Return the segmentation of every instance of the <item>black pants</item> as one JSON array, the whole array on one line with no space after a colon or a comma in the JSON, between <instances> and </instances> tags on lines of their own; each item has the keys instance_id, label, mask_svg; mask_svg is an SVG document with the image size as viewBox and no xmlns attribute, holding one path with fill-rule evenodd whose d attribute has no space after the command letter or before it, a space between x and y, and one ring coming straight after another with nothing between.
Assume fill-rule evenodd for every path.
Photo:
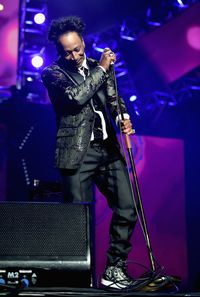
<instances>
[{"instance_id":1,"label":"black pants","mask_svg":"<svg viewBox=\"0 0 200 297\"><path fill-rule=\"evenodd\" d=\"M130 240L136 221L136 214L128 178L128 173L124 163L114 148L108 143L105 141L102 143L95 143L90 145L81 167L77 170L62 170L61 173L63 180L63 189L66 202L85 203L93 201L93 185L95 184L101 192L106 198L109 206L113 212L110 227L110 245L107 253L108 259L108 264L114 264L119 258L126 259L131 248Z\"/></svg>"}]
</instances>

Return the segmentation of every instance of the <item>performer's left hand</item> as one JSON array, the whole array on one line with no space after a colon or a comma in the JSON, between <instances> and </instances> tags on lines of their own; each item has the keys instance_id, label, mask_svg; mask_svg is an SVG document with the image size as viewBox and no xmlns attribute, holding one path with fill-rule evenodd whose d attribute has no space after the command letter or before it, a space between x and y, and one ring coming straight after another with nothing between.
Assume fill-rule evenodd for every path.
<instances>
[{"instance_id":1,"label":"performer's left hand","mask_svg":"<svg viewBox=\"0 0 200 297\"><path fill-rule=\"evenodd\" d=\"M129 134L134 134L135 132L136 131L132 128L132 124L130 120L131 119L126 119L122 121L121 122L121 128L123 133L126 134L131 135Z\"/></svg>"}]
</instances>

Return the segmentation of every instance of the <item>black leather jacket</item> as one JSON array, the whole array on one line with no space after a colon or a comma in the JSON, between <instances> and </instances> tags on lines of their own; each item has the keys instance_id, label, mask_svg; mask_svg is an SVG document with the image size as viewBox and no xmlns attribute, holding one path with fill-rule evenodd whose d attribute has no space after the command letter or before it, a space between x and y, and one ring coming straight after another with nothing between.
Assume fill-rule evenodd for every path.
<instances>
[{"instance_id":1,"label":"black leather jacket","mask_svg":"<svg viewBox=\"0 0 200 297\"><path fill-rule=\"evenodd\" d=\"M77 72L70 71L65 65L65 61L60 59L44 69L42 72L42 80L47 89L57 117L57 126L56 157L56 166L61 169L75 169L79 167L87 150L89 144L94 123L94 112L91 105L91 99L94 95L97 96L100 103L105 109L105 111L108 116L107 120L109 121L109 114L115 120L118 113L114 83L114 77L109 73L105 73L98 65L98 61L91 59L87 59L90 71L90 75L84 81L82 76ZM108 135L116 144L117 142L114 130L109 124L108 126ZM127 112L123 101L120 97L122 112Z\"/></svg>"}]
</instances>

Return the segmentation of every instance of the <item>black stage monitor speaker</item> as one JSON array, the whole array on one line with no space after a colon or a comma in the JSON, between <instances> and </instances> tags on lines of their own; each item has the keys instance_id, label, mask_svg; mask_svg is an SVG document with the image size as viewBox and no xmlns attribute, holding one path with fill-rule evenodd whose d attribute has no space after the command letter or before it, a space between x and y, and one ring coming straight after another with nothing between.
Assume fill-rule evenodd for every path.
<instances>
[{"instance_id":1,"label":"black stage monitor speaker","mask_svg":"<svg viewBox=\"0 0 200 297\"><path fill-rule=\"evenodd\" d=\"M76 286L87 287L91 281L91 263L90 246L89 209L89 205L56 203L36 203L28 202L24 203L14 202L4 203L0 203L0 272L1 276L6 278L7 270L12 280L12 276L20 276L20 271L25 272L32 271L31 277L38 278L33 282L45 285L46 278L50 280L52 275L51 286L57 285Z\"/></svg>"}]
</instances>

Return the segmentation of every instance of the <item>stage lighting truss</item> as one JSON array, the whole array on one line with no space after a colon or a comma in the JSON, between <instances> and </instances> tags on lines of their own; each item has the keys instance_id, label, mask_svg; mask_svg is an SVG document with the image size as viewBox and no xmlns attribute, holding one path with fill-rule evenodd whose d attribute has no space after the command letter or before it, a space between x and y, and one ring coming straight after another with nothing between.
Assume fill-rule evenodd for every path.
<instances>
[{"instance_id":1,"label":"stage lighting truss","mask_svg":"<svg viewBox=\"0 0 200 297\"><path fill-rule=\"evenodd\" d=\"M159 117L165 108L173 108L188 100L193 96L193 92L200 92L199 76L196 71L178 80L174 83L168 86L168 90L157 90L153 92L145 94L142 98L138 94L133 79L130 75L120 47L122 42L134 42L142 35L149 32L153 27L149 28L144 24L135 19L124 20L121 25L112 27L103 32L97 34L93 34L86 37L88 46L87 49L87 54L99 60L104 48L109 46L116 54L117 60L114 67L117 80L118 89L121 96L123 97L134 112L137 117L146 116L153 116L155 119ZM132 95L134 95L134 100L132 100Z\"/></svg>"},{"instance_id":2,"label":"stage lighting truss","mask_svg":"<svg viewBox=\"0 0 200 297\"><path fill-rule=\"evenodd\" d=\"M154 122L156 122L162 113L165 109L171 109L177 107L194 99L198 97L196 95L197 91L200 95L200 68L199 68L169 85L168 91L159 90L149 93L145 95L141 98L137 98L133 103L133 108L135 113L138 117L142 116L154 118Z\"/></svg>"},{"instance_id":3,"label":"stage lighting truss","mask_svg":"<svg viewBox=\"0 0 200 297\"><path fill-rule=\"evenodd\" d=\"M199 0L163 0L153 1L154 0L150 1L146 12L146 22L148 26L148 29L151 30L164 24L172 18L176 16L181 13L185 9L186 9L193 4L197 2L199 2Z\"/></svg>"},{"instance_id":4,"label":"stage lighting truss","mask_svg":"<svg viewBox=\"0 0 200 297\"><path fill-rule=\"evenodd\" d=\"M135 41L138 37L138 35L135 30L135 26L128 26L127 24L127 20L124 20L122 23L120 30L120 38L126 40L131 41ZM133 30L134 27L134 32Z\"/></svg>"},{"instance_id":5,"label":"stage lighting truss","mask_svg":"<svg viewBox=\"0 0 200 297\"><path fill-rule=\"evenodd\" d=\"M47 98L44 87L41 82L41 67L44 66L45 58L46 40L47 39L43 37L46 36L47 32L46 15L47 17L47 0L21 0L20 5L19 37L18 52L18 64L17 87L18 90L23 90L23 94L25 94L25 98L28 102L41 103L47 103Z\"/></svg>"},{"instance_id":6,"label":"stage lighting truss","mask_svg":"<svg viewBox=\"0 0 200 297\"><path fill-rule=\"evenodd\" d=\"M196 68L193 72L183 77L175 82L169 86L167 90L157 90L153 92L147 94L141 97L137 95L137 91L133 87L133 92L135 95L135 100L131 100L131 98L129 98L133 106L133 110L138 117L146 115L150 116L153 115L155 119L159 117L165 108L172 108L181 104L189 100L194 96L194 92L200 92L200 73ZM129 42L135 42L140 36L153 30L157 27L162 25L167 22L170 18L174 17L182 12L182 10L199 1L200 0L173 0L169 1L161 0L157 2L150 1L150 5L148 9L147 9L145 22L141 23L137 18L126 20L123 21L120 30L120 38ZM130 79L126 81L126 87L130 89L130 83L128 87L127 82L131 82L131 85L134 86L134 81ZM129 76L128 69L126 72L126 76Z\"/></svg>"},{"instance_id":7,"label":"stage lighting truss","mask_svg":"<svg viewBox=\"0 0 200 297\"><path fill-rule=\"evenodd\" d=\"M10 86L0 86L0 104L9 99L10 99L11 95L11 93Z\"/></svg>"}]
</instances>

